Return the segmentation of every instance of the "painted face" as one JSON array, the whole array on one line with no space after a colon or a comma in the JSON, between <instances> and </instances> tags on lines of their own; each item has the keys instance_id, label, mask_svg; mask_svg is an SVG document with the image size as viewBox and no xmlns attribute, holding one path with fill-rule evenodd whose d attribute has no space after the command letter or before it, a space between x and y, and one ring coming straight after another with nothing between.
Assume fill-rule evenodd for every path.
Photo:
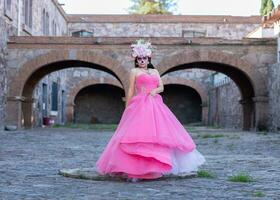
<instances>
[{"instance_id":1,"label":"painted face","mask_svg":"<svg viewBox=\"0 0 280 200\"><path fill-rule=\"evenodd\" d=\"M140 68L141 67L146 67L146 66L148 63L148 57L146 56L144 57L137 57L137 62Z\"/></svg>"}]
</instances>

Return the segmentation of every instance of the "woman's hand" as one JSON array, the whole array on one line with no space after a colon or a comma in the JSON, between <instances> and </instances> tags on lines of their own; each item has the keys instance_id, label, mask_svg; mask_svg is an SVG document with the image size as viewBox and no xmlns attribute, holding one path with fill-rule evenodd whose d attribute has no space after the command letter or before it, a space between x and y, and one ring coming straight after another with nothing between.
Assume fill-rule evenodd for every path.
<instances>
[{"instance_id":1,"label":"woman's hand","mask_svg":"<svg viewBox=\"0 0 280 200\"><path fill-rule=\"evenodd\" d=\"M157 93L158 92L154 89L150 91L150 95L155 96Z\"/></svg>"}]
</instances>

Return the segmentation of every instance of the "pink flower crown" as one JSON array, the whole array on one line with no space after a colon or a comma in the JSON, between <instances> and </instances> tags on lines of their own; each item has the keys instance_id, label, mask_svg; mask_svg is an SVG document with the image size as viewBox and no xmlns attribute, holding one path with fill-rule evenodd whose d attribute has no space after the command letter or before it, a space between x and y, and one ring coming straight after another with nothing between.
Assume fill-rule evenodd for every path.
<instances>
[{"instance_id":1,"label":"pink flower crown","mask_svg":"<svg viewBox=\"0 0 280 200\"><path fill-rule=\"evenodd\" d=\"M151 57L152 53L152 48L153 48L150 42L146 42L142 39L140 39L135 42L137 42L136 44L132 44L131 46L132 50L132 54L131 54L133 58L140 57Z\"/></svg>"}]
</instances>

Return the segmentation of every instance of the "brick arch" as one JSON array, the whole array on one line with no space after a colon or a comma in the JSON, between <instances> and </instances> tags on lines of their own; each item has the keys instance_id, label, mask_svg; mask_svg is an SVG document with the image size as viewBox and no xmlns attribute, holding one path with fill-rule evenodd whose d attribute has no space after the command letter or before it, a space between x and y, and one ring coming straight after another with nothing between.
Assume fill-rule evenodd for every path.
<instances>
[{"instance_id":1,"label":"brick arch","mask_svg":"<svg viewBox=\"0 0 280 200\"><path fill-rule=\"evenodd\" d=\"M251 84L257 96L262 95L267 95L267 90L266 83L262 74L257 71L252 64L236 55L229 53L218 51L211 51L213 50L206 51L202 51L193 50L186 52L181 52L171 56L167 57L160 62L157 67L161 74L164 74L176 67L188 64L190 64L187 68L199 68L212 70L221 72L231 77L235 81L239 81L234 77L231 73L235 70L247 78L247 79ZM215 64L224 66L224 68L219 67L215 67ZM207 65L211 65L208 68ZM203 63L203 65L199 64Z\"/></svg>"},{"instance_id":2,"label":"brick arch","mask_svg":"<svg viewBox=\"0 0 280 200\"><path fill-rule=\"evenodd\" d=\"M158 63L157 67L161 75L163 75L173 71L191 68L198 68L216 71L223 73L230 77L237 85L240 91L242 98L240 102L243 108L243 130L258 129L261 127L267 127L267 121L268 117L267 110L267 101L268 103L267 94L268 94L266 81L262 75L252 64L238 56L233 54L221 51L205 50L188 50L166 57Z\"/></svg>"},{"instance_id":3,"label":"brick arch","mask_svg":"<svg viewBox=\"0 0 280 200\"><path fill-rule=\"evenodd\" d=\"M126 86L127 82L126 77L128 72L122 67L120 62L107 56L84 50L53 50L48 53L36 57L28 61L21 66L15 75L9 77L11 83L9 87L7 107L7 124L16 124L20 128L23 124L27 127L32 127L34 121L33 117L32 104L33 101L32 96L33 91L38 81L46 75L52 72L72 67L86 67L103 70L113 75L119 81L122 86Z\"/></svg>"},{"instance_id":4,"label":"brick arch","mask_svg":"<svg viewBox=\"0 0 280 200\"><path fill-rule=\"evenodd\" d=\"M94 77L92 78L83 80L77 83L76 85L69 89L69 93L67 94L66 115L67 122L73 122L74 110L74 105L75 107L74 101L77 95L82 89L92 85L102 84L106 84L113 85L119 88L123 89L123 87L120 83L119 81L112 77Z\"/></svg>"},{"instance_id":5,"label":"brick arch","mask_svg":"<svg viewBox=\"0 0 280 200\"><path fill-rule=\"evenodd\" d=\"M207 89L202 85L196 81L193 80L180 77L170 76L163 76L162 79L164 85L173 84L175 84L187 86L192 88L200 95L202 103L202 120L203 124L207 124L208 122L208 114L209 110L208 103Z\"/></svg>"}]
</instances>

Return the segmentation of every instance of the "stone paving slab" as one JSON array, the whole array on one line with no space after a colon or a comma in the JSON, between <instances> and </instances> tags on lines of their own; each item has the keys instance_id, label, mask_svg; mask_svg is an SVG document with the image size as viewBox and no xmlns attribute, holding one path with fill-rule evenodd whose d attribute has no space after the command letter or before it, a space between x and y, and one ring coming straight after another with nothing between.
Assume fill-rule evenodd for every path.
<instances>
[{"instance_id":1,"label":"stone paving slab","mask_svg":"<svg viewBox=\"0 0 280 200\"><path fill-rule=\"evenodd\" d=\"M8 132L4 131L0 132L0 199L6 200L25 199L31 200L50 199L107 199L150 199L201 199L205 200L224 199L280 199L280 134L272 133L265 133L247 132L199 127L190 127L189 130L199 150L206 157L207 163L200 169L214 174L215 178L205 178L197 176L186 178L168 178L163 180L143 181L134 183L122 181L108 180L91 180L72 178L61 176L58 172L64 169L92 169L113 133L91 130L56 128L50 128ZM244 171L253 178L253 182L243 183L229 181L229 177Z\"/></svg>"},{"instance_id":2,"label":"stone paving slab","mask_svg":"<svg viewBox=\"0 0 280 200\"><path fill-rule=\"evenodd\" d=\"M99 175L96 170L95 168L77 168L73 169L62 169L57 173L63 176L73 178L90 180L99 181L119 181L136 182L141 181L139 180L135 181L131 181L131 179L124 178L110 175ZM159 178L151 180L141 180L142 181L154 181L170 179L175 179L192 178L197 176L197 173L193 173L195 172L191 173L178 175L167 174Z\"/></svg>"}]
</instances>

